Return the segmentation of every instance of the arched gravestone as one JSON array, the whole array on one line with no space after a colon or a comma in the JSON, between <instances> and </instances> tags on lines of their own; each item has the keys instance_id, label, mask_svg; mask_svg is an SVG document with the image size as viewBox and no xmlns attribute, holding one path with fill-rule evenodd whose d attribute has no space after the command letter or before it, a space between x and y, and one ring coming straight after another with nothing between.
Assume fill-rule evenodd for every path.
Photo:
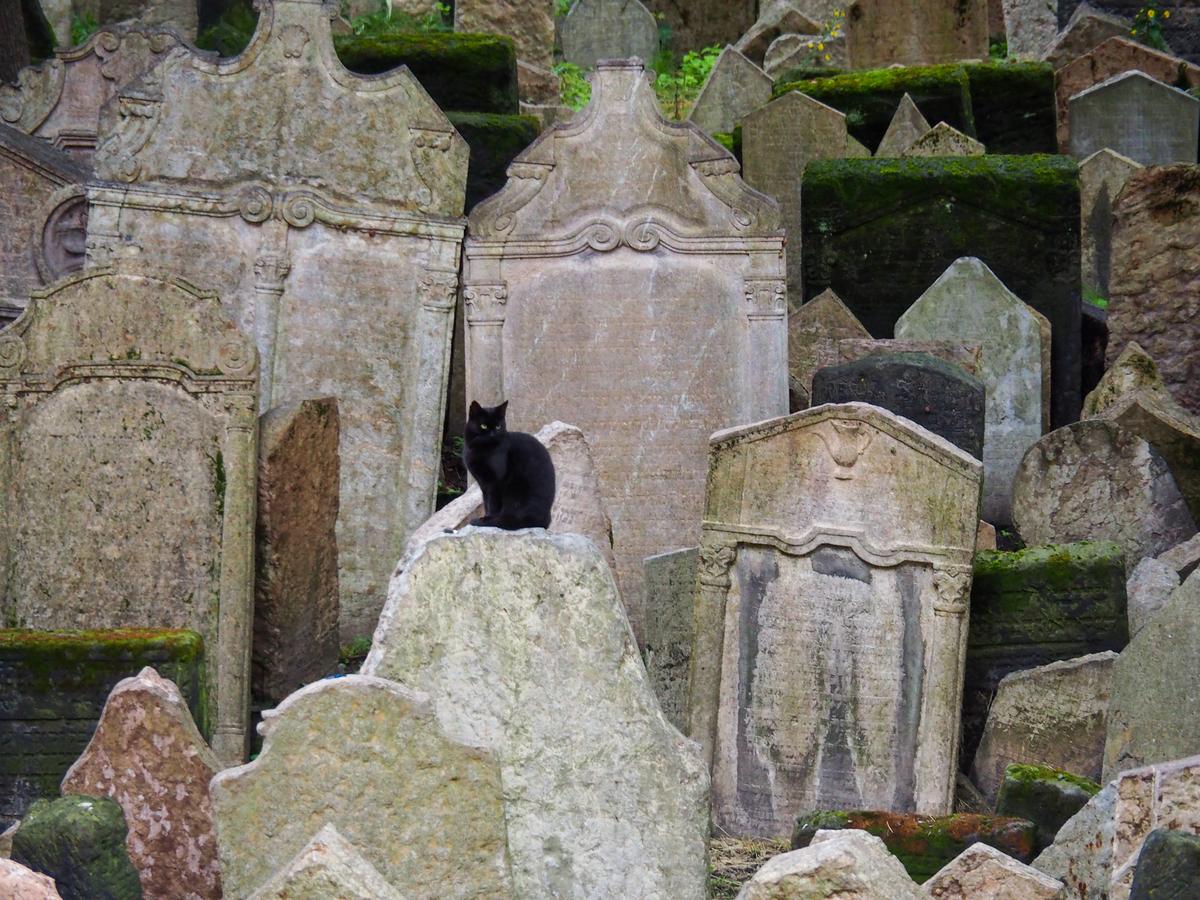
<instances>
[{"instance_id":1,"label":"arched gravestone","mask_svg":"<svg viewBox=\"0 0 1200 900\"><path fill-rule=\"evenodd\" d=\"M779 837L789 834L797 814L823 809L882 809L948 814L953 802L971 570L981 493L982 464L947 441L883 409L860 403L827 406L713 435L694 622L695 643L689 708L692 733L713 757L714 821L732 834Z\"/></svg>"},{"instance_id":2,"label":"arched gravestone","mask_svg":"<svg viewBox=\"0 0 1200 900\"><path fill-rule=\"evenodd\" d=\"M864 402L889 410L939 435L977 459L982 459L984 439L984 383L958 367L925 353L876 354L859 360L819 369L813 379L812 406L830 403Z\"/></svg>"},{"instance_id":3,"label":"arched gravestone","mask_svg":"<svg viewBox=\"0 0 1200 900\"><path fill-rule=\"evenodd\" d=\"M716 429L779 415L787 410L786 293L778 206L742 182L733 156L691 124L664 121L640 61L607 61L594 72L592 102L584 112L541 136L512 163L506 188L473 210L465 249L466 367L469 398L489 406L508 399L511 427L531 430L545 421L568 420L588 434L612 526L618 581L635 633L642 634L643 558L697 541L703 497L707 438Z\"/></svg>"},{"instance_id":4,"label":"arched gravestone","mask_svg":"<svg viewBox=\"0 0 1200 900\"><path fill-rule=\"evenodd\" d=\"M645 61L653 59L659 48L658 24L653 14L638 0L575 0L559 28L564 60L590 70L599 60L620 57L637 57Z\"/></svg>"},{"instance_id":5,"label":"arched gravestone","mask_svg":"<svg viewBox=\"0 0 1200 900\"><path fill-rule=\"evenodd\" d=\"M326 7L310 0L266 0L252 41L239 57L215 61L176 49L152 74L122 90L108 106L95 164L98 183L89 188L88 259L95 264L132 248L146 257L165 261L187 278L216 290L235 321L256 340L262 361L262 409L316 396L336 395L341 423L341 498L338 527L341 640L370 634L383 601L388 577L409 533L433 512L460 250L468 148L406 67L381 76L358 77L344 70L334 53Z\"/></svg>"},{"instance_id":6,"label":"arched gravestone","mask_svg":"<svg viewBox=\"0 0 1200 900\"><path fill-rule=\"evenodd\" d=\"M222 313L216 296L147 269L91 269L34 294L23 316L0 336L0 384L7 399L0 422L0 485L4 489L2 618L15 627L45 629L154 627L193 628L205 639L209 720L215 722L213 747L225 763L240 762L245 751L248 720L250 631L252 617L257 361L253 346Z\"/></svg>"}]
</instances>

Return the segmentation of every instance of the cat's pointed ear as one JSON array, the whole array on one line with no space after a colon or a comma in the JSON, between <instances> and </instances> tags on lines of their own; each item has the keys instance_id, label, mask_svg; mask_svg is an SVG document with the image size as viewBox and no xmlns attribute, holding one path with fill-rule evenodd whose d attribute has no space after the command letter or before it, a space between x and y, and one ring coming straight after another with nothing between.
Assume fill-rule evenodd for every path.
<instances>
[{"instance_id":1,"label":"cat's pointed ear","mask_svg":"<svg viewBox=\"0 0 1200 900\"><path fill-rule=\"evenodd\" d=\"M495 409L496 414L497 414L503 418L506 414L508 404L507 400L498 405Z\"/></svg>"},{"instance_id":2,"label":"cat's pointed ear","mask_svg":"<svg viewBox=\"0 0 1200 900\"><path fill-rule=\"evenodd\" d=\"M477 401L471 401L469 408L469 416L476 416L482 412L482 408Z\"/></svg>"}]
</instances>

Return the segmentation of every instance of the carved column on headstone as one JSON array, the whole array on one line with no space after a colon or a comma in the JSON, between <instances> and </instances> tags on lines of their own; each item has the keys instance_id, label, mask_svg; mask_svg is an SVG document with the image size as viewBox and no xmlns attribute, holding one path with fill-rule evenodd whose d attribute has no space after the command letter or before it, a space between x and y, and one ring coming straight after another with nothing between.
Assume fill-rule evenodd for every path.
<instances>
[{"instance_id":1,"label":"carved column on headstone","mask_svg":"<svg viewBox=\"0 0 1200 900\"><path fill-rule=\"evenodd\" d=\"M730 537L710 535L704 536L700 549L699 566L693 612L693 648L689 690L689 735L701 745L705 761L711 769L719 704L719 695L726 601L731 583L730 570L736 559L736 544Z\"/></svg>"},{"instance_id":2,"label":"carved column on headstone","mask_svg":"<svg viewBox=\"0 0 1200 900\"><path fill-rule=\"evenodd\" d=\"M507 285L502 282L474 283L465 286L463 295L466 305L465 315L467 326L471 331L471 352L466 362L467 372L468 401L476 401L485 406L497 405L504 400L504 365L502 341L508 295Z\"/></svg>"},{"instance_id":3,"label":"carved column on headstone","mask_svg":"<svg viewBox=\"0 0 1200 900\"><path fill-rule=\"evenodd\" d=\"M268 222L264 227L264 236L254 263L254 330L256 342L261 351L259 403L261 412L274 407L273 386L275 348L278 338L279 309L291 263L286 247L287 239L287 225L280 222Z\"/></svg>"},{"instance_id":4,"label":"carved column on headstone","mask_svg":"<svg viewBox=\"0 0 1200 900\"><path fill-rule=\"evenodd\" d=\"M0 398L0 483L13 485L11 474L12 459L13 424L17 414L18 397L8 392ZM12 502L7 490L0 489L0 586L0 598L8 597L11 548L13 544L12 531L16 526L12 509ZM25 345L20 337L14 335L0 336L0 378L16 374L25 356Z\"/></svg>"},{"instance_id":5,"label":"carved column on headstone","mask_svg":"<svg viewBox=\"0 0 1200 900\"><path fill-rule=\"evenodd\" d=\"M747 398L752 407L748 411L748 421L758 421L773 417L788 407L786 379L779 378L779 372L786 372L788 367L786 318L787 306L786 282L781 278L762 278L746 278L744 284L750 343Z\"/></svg>"}]
</instances>

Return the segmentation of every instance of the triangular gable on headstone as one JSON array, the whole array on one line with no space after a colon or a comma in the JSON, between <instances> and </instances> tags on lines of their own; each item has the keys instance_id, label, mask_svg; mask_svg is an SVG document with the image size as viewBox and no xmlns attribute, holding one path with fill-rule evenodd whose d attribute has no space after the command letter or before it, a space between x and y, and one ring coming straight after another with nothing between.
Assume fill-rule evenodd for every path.
<instances>
[{"instance_id":1,"label":"triangular gable on headstone","mask_svg":"<svg viewBox=\"0 0 1200 900\"><path fill-rule=\"evenodd\" d=\"M689 115L689 119L707 134L732 132L740 118L768 102L771 96L772 80L762 69L734 47L727 45L716 61Z\"/></svg>"},{"instance_id":2,"label":"triangular gable on headstone","mask_svg":"<svg viewBox=\"0 0 1200 900\"><path fill-rule=\"evenodd\" d=\"M987 151L982 143L956 129L944 121L939 123L912 142L902 155L906 157L964 156L983 156Z\"/></svg>"},{"instance_id":3,"label":"triangular gable on headstone","mask_svg":"<svg viewBox=\"0 0 1200 900\"><path fill-rule=\"evenodd\" d=\"M930 125L913 100L910 94L905 93L879 146L874 155L879 158L893 158L902 156L913 143L930 129Z\"/></svg>"}]
</instances>

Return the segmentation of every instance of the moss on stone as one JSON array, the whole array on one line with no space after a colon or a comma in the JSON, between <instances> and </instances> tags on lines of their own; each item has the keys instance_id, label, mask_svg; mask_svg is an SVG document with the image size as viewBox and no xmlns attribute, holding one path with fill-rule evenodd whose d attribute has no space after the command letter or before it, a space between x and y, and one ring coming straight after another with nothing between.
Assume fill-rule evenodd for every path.
<instances>
[{"instance_id":1,"label":"moss on stone","mask_svg":"<svg viewBox=\"0 0 1200 900\"><path fill-rule=\"evenodd\" d=\"M438 105L444 110L514 114L518 112L516 53L512 39L504 36L465 33L416 32L410 33L368 36L340 35L334 37L335 49L343 65L349 70L362 74L378 74L405 64Z\"/></svg>"},{"instance_id":2,"label":"moss on stone","mask_svg":"<svg viewBox=\"0 0 1200 900\"><path fill-rule=\"evenodd\" d=\"M1056 122L1053 67L1047 62L1005 62L964 66L970 85L970 92L977 137L991 154L1052 154L1057 151Z\"/></svg>"},{"instance_id":3,"label":"moss on stone","mask_svg":"<svg viewBox=\"0 0 1200 900\"><path fill-rule=\"evenodd\" d=\"M834 77L847 74L849 70L833 67L800 66L783 71L774 81L778 84L792 84L799 82Z\"/></svg>"},{"instance_id":4,"label":"moss on stone","mask_svg":"<svg viewBox=\"0 0 1200 900\"><path fill-rule=\"evenodd\" d=\"M996 810L999 815L1018 817L1032 821L1036 827L1036 849L1039 853L1051 844L1062 825L1082 808L1100 789L1100 785L1083 777L1046 766L1023 764L1014 764L1007 766L997 800Z\"/></svg>"},{"instance_id":5,"label":"moss on stone","mask_svg":"<svg viewBox=\"0 0 1200 900\"><path fill-rule=\"evenodd\" d=\"M466 198L466 207L469 211L475 204L500 190L506 182L506 171L512 160L535 140L539 132L538 120L531 116L462 112L450 112L447 116L469 146L470 152Z\"/></svg>"}]
</instances>

